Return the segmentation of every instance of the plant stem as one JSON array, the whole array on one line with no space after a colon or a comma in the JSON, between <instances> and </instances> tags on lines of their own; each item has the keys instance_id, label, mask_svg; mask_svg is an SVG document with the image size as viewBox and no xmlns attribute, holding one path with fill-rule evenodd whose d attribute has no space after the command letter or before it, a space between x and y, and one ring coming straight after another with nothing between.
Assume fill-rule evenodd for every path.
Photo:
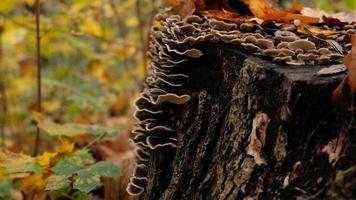
<instances>
[{"instance_id":1,"label":"plant stem","mask_svg":"<svg viewBox=\"0 0 356 200\"><path fill-rule=\"evenodd\" d=\"M0 128L1 146L2 150L6 149L5 148L5 130L7 111L7 101L6 96L5 81L5 69L0 69L3 72L0 76L0 87L1 105L1 110L0 112L2 113L0 117ZM3 28L0 24L0 68L2 64L2 52L3 54L2 45L2 38Z\"/></svg>"},{"instance_id":2,"label":"plant stem","mask_svg":"<svg viewBox=\"0 0 356 200\"><path fill-rule=\"evenodd\" d=\"M140 0L136 0L136 7L135 5L136 11L136 16L138 20L139 24L138 24L140 39L141 46L140 44L141 49L142 59L143 65L143 70L145 75L146 73L146 61L147 63L146 55L146 51L145 34L145 30L144 23L142 18L141 9L141 4Z\"/></svg>"},{"instance_id":3,"label":"plant stem","mask_svg":"<svg viewBox=\"0 0 356 200\"><path fill-rule=\"evenodd\" d=\"M36 45L37 69L37 112L41 113L42 111L42 97L41 78L41 64L40 53L41 55L40 42L41 37L40 34L40 4L39 0L36 0L36 13L35 11L36 17ZM36 134L34 148L33 155L35 156L37 155L39 150L40 136L40 130L38 126L36 126Z\"/></svg>"}]
</instances>

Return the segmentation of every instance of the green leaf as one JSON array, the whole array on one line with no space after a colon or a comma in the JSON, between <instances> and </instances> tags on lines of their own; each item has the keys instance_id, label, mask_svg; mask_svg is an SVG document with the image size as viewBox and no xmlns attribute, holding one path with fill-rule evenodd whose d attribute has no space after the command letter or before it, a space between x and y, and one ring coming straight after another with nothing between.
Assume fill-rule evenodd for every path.
<instances>
[{"instance_id":1,"label":"green leaf","mask_svg":"<svg viewBox=\"0 0 356 200\"><path fill-rule=\"evenodd\" d=\"M76 179L74 182L73 187L74 189L78 189L80 191L88 193L89 192L96 188L101 186L102 184L100 180L100 176L95 175L87 176L83 176L83 175L81 176L76 178Z\"/></svg>"},{"instance_id":2,"label":"green leaf","mask_svg":"<svg viewBox=\"0 0 356 200\"><path fill-rule=\"evenodd\" d=\"M46 190L52 191L54 190L58 190L66 188L70 186L69 183L70 185L69 179L67 179L71 176L65 175L50 175L46 180Z\"/></svg>"},{"instance_id":3,"label":"green leaf","mask_svg":"<svg viewBox=\"0 0 356 200\"><path fill-rule=\"evenodd\" d=\"M89 153L87 149L82 149L70 154L67 154L60 157L57 163L54 167L51 168L55 175L71 175L77 171L85 167L86 164L89 164L94 162L92 155Z\"/></svg>"},{"instance_id":4,"label":"green leaf","mask_svg":"<svg viewBox=\"0 0 356 200\"><path fill-rule=\"evenodd\" d=\"M73 187L73 188L83 192L89 192L98 187L102 185L101 184L100 177L110 177L117 176L121 175L121 169L116 165L110 161L102 161L104 162L99 162L93 165L81 170L77 171L77 176L74 182Z\"/></svg>"},{"instance_id":5,"label":"green leaf","mask_svg":"<svg viewBox=\"0 0 356 200\"><path fill-rule=\"evenodd\" d=\"M9 195L10 195L11 191L14 189L14 185L12 181L6 180L2 180L4 181L0 181L0 198L3 198Z\"/></svg>"},{"instance_id":6,"label":"green leaf","mask_svg":"<svg viewBox=\"0 0 356 200\"><path fill-rule=\"evenodd\" d=\"M4 169L5 174L10 175L8 174L22 173L33 172L38 173L42 173L43 169L38 163L37 165L36 159L32 157L28 156L24 154L20 154L11 152L7 151L9 152L0 152L0 167Z\"/></svg>"},{"instance_id":7,"label":"green leaf","mask_svg":"<svg viewBox=\"0 0 356 200\"><path fill-rule=\"evenodd\" d=\"M74 124L70 123L62 124L55 123L49 120L44 120L44 118L41 114L37 113L33 113L33 117L36 122L37 122L37 126L42 130L43 130L51 136L57 136L76 137L81 136L87 134L92 135L96 137L101 136L105 133L106 134L104 138L108 138L116 136L122 129L108 130L103 126L97 125L90 125Z\"/></svg>"},{"instance_id":8,"label":"green leaf","mask_svg":"<svg viewBox=\"0 0 356 200\"><path fill-rule=\"evenodd\" d=\"M5 13L9 12L14 9L14 8L16 5L16 1L14 0L1 0L0 7L0 13Z\"/></svg>"}]
</instances>

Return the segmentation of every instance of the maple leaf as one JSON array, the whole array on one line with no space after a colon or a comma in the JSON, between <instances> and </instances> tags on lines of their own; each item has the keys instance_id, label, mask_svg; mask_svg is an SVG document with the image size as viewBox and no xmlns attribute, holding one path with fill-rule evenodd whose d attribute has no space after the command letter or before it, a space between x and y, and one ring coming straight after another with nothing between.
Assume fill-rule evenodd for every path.
<instances>
[{"instance_id":1,"label":"maple leaf","mask_svg":"<svg viewBox=\"0 0 356 200\"><path fill-rule=\"evenodd\" d=\"M195 0L168 0L168 2L171 6L172 5L174 12L178 14L183 18L187 16L192 15L195 11L196 9Z\"/></svg>"},{"instance_id":2,"label":"maple leaf","mask_svg":"<svg viewBox=\"0 0 356 200\"><path fill-rule=\"evenodd\" d=\"M44 190L46 184L44 178L43 179L43 174L37 173L35 173L25 178L20 181L20 188L24 191L29 191L34 189L38 191Z\"/></svg>"},{"instance_id":3,"label":"maple leaf","mask_svg":"<svg viewBox=\"0 0 356 200\"><path fill-rule=\"evenodd\" d=\"M308 24L317 23L321 20L318 18L306 16L300 14L296 14L293 12L300 12L301 8L300 6L296 5L291 7L289 11L279 10L278 10L274 8L268 3L264 0L243 0L244 3L248 6L250 10L254 15L255 16L266 21L280 21L289 22L295 20L299 20L303 23Z\"/></svg>"},{"instance_id":4,"label":"maple leaf","mask_svg":"<svg viewBox=\"0 0 356 200\"><path fill-rule=\"evenodd\" d=\"M212 18L218 19L231 22L235 22L235 23L239 24L243 23L247 19L246 17L242 17L240 16L235 12L215 10L206 10L208 11L204 11L200 12L202 15L207 17Z\"/></svg>"},{"instance_id":5,"label":"maple leaf","mask_svg":"<svg viewBox=\"0 0 356 200\"><path fill-rule=\"evenodd\" d=\"M75 145L76 144L67 140L65 140L59 147L59 153L69 153L73 152Z\"/></svg>"},{"instance_id":6,"label":"maple leaf","mask_svg":"<svg viewBox=\"0 0 356 200\"><path fill-rule=\"evenodd\" d=\"M51 152L44 152L43 154L38 156L36 159L38 164L44 168L46 168L50 167L52 161L57 157L58 153L54 152L55 153Z\"/></svg>"},{"instance_id":7,"label":"maple leaf","mask_svg":"<svg viewBox=\"0 0 356 200\"><path fill-rule=\"evenodd\" d=\"M0 168L2 168L4 173L7 175L15 174L19 173L24 175L27 173L35 172L39 173L43 171L43 168L39 165L37 163L35 158L19 153L15 153L7 151L8 152L1 152L0 155Z\"/></svg>"},{"instance_id":8,"label":"maple leaf","mask_svg":"<svg viewBox=\"0 0 356 200\"><path fill-rule=\"evenodd\" d=\"M347 68L348 72L347 71L348 76L347 77L347 81L350 86L352 91L355 92L356 92L356 35L355 33L352 37L352 42L351 40L352 48L351 52L347 55L345 56L344 63ZM333 92L331 97L331 101L332 105L337 105L340 101L341 96L343 87L346 83L345 79L344 79Z\"/></svg>"}]
</instances>

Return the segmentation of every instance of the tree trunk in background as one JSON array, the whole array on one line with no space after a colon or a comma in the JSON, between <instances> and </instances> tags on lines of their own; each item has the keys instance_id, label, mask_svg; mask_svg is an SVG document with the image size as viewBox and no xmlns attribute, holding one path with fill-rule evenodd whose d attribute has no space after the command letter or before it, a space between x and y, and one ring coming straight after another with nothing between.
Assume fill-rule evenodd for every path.
<instances>
[{"instance_id":1,"label":"tree trunk in background","mask_svg":"<svg viewBox=\"0 0 356 200\"><path fill-rule=\"evenodd\" d=\"M192 98L183 108L177 121L177 135L179 143L177 150L163 149L154 151L150 161L149 178L146 190L141 196L140 200L183 200L206 199L213 200L236 199L295 199L299 197L303 199L350 199L356 196L356 132L355 111L356 101L348 87L344 87L344 98L338 108L333 108L330 104L330 96L335 87L344 78L345 74L322 77L313 75L324 66L291 66L275 64L222 45L209 43L200 45L205 55L189 66L191 77L190 89Z\"/></svg>"}]
</instances>

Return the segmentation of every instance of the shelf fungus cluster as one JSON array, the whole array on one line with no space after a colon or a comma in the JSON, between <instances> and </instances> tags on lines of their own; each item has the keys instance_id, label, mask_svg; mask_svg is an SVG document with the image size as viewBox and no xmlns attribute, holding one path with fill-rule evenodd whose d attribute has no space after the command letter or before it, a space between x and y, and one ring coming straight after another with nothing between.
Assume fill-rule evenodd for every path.
<instances>
[{"instance_id":1,"label":"shelf fungus cluster","mask_svg":"<svg viewBox=\"0 0 356 200\"><path fill-rule=\"evenodd\" d=\"M239 49L244 49L257 55L269 58L274 62L278 62L301 65L308 64L322 64L334 62L342 58L350 50L350 46L340 45L336 42L330 42L327 38L319 39L297 34L290 29L267 31L257 23L247 22L240 24L229 23L215 19L193 15L188 16L183 19L179 16L174 14L168 9L156 16L157 23L151 30L148 56L151 60L144 89L135 104L136 109L134 116L137 121L137 126L133 131L133 141L136 146L137 163L127 189L130 195L140 195L144 190L147 180L150 156L158 150L163 150L167 148L177 148L177 139L175 128L174 113L184 104L190 100L189 85L190 74L186 67L193 67L188 63L203 56L203 50L196 45L203 42L220 42L232 45ZM349 26L350 32L355 29L355 26Z\"/></svg>"}]
</instances>

